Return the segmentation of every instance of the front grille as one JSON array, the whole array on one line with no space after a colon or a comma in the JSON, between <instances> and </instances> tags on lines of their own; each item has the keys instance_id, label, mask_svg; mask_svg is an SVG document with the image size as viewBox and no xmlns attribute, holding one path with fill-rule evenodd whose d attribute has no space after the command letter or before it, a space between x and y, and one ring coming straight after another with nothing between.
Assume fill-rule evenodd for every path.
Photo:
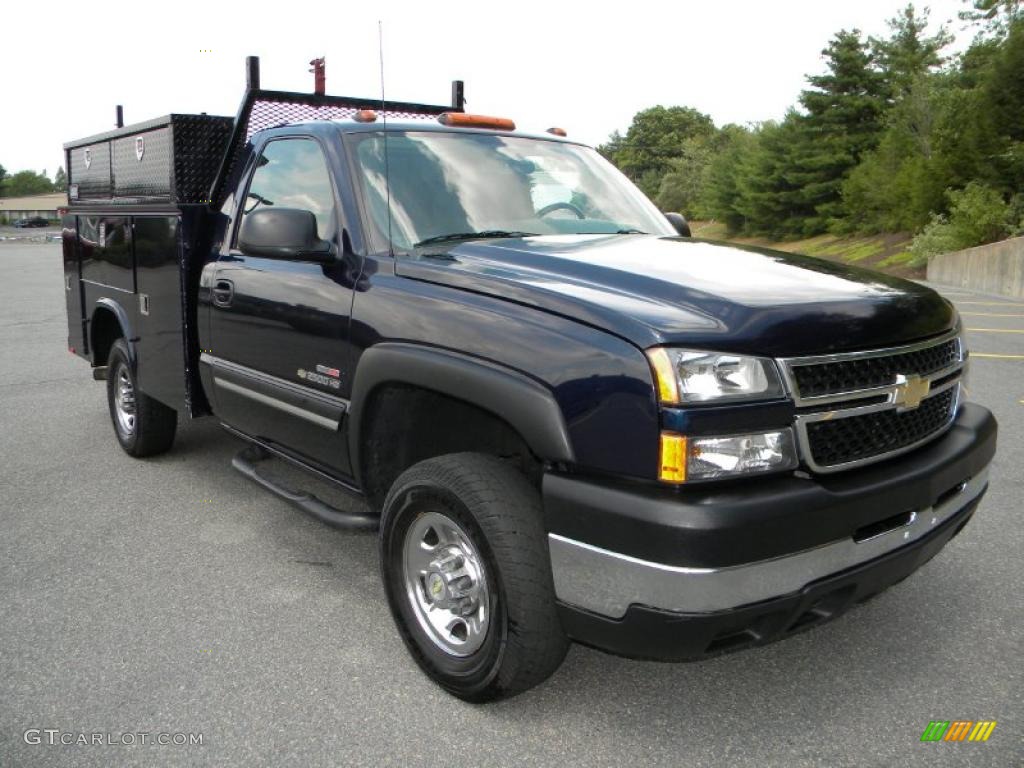
<instances>
[{"instance_id":1,"label":"front grille","mask_svg":"<svg viewBox=\"0 0 1024 768\"><path fill-rule=\"evenodd\" d=\"M936 345L896 354L854 358L827 362L793 365L791 371L800 398L818 397L892 385L898 374L926 376L951 367L960 359L959 339L953 338Z\"/></svg>"},{"instance_id":2,"label":"front grille","mask_svg":"<svg viewBox=\"0 0 1024 768\"><path fill-rule=\"evenodd\" d=\"M876 411L861 415L811 422L806 425L808 445L814 464L826 468L892 453L921 442L945 428L952 418L958 388L954 386L924 400L917 409L901 412L893 409Z\"/></svg>"}]
</instances>

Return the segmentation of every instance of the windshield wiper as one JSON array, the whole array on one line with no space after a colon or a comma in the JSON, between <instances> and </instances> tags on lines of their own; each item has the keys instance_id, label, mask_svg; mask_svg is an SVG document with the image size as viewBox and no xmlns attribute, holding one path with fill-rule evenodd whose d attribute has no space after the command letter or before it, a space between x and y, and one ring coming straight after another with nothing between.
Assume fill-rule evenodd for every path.
<instances>
[{"instance_id":1,"label":"windshield wiper","mask_svg":"<svg viewBox=\"0 0 1024 768\"><path fill-rule=\"evenodd\" d=\"M485 231L471 232L453 233L435 236L427 238L416 243L414 247L420 247L428 245L474 239L509 238L515 238L536 236L536 233L500 230L483 230Z\"/></svg>"}]
</instances>

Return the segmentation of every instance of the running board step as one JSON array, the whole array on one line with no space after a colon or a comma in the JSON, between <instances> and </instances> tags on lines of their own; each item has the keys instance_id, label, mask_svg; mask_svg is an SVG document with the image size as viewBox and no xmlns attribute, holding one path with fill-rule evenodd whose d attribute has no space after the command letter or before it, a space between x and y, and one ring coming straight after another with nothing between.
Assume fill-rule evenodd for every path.
<instances>
[{"instance_id":1,"label":"running board step","mask_svg":"<svg viewBox=\"0 0 1024 768\"><path fill-rule=\"evenodd\" d=\"M305 492L294 491L276 483L258 472L257 464L272 457L270 453L257 446L250 446L237 454L232 460L232 466L239 472L266 490L297 507L317 519L331 526L350 531L376 531L379 527L379 517L371 515L344 511L330 505L313 495Z\"/></svg>"}]
</instances>

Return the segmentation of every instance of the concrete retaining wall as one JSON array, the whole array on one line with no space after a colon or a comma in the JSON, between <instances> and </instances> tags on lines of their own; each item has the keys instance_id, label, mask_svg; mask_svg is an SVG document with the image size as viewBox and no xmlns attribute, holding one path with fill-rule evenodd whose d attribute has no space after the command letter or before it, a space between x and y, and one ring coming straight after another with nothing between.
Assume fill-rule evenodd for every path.
<instances>
[{"instance_id":1,"label":"concrete retaining wall","mask_svg":"<svg viewBox=\"0 0 1024 768\"><path fill-rule=\"evenodd\" d=\"M932 257L927 265L927 280L946 285L963 287L975 291L1024 299L1024 236L1008 240Z\"/></svg>"}]
</instances>

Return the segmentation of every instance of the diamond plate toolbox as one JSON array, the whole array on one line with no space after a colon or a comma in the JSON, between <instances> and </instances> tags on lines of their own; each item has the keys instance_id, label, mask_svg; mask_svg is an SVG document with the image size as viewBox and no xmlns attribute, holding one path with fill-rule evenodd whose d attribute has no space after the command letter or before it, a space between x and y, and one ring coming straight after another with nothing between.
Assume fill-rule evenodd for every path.
<instances>
[{"instance_id":1,"label":"diamond plate toolbox","mask_svg":"<svg viewBox=\"0 0 1024 768\"><path fill-rule=\"evenodd\" d=\"M179 204L199 204L207 202L209 192L224 156L232 130L233 118L205 115L173 114L65 144L70 203L97 203L127 205L158 203Z\"/></svg>"}]
</instances>

